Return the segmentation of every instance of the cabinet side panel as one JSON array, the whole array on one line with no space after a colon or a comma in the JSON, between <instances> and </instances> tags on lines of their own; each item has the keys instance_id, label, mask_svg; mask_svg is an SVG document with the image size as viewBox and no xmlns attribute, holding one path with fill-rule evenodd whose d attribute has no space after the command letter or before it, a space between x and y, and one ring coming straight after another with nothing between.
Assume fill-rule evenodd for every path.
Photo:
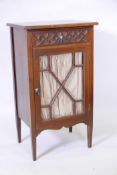
<instances>
[{"instance_id":1,"label":"cabinet side panel","mask_svg":"<svg viewBox=\"0 0 117 175\"><path fill-rule=\"evenodd\" d=\"M15 59L15 63L16 77L17 95L18 113L19 117L29 126L30 126L30 106L29 89L29 82L28 69L28 65L27 48L27 34L25 30L19 29L15 29L14 27L13 31L14 37L14 41Z\"/></svg>"},{"instance_id":2,"label":"cabinet side panel","mask_svg":"<svg viewBox=\"0 0 117 175\"><path fill-rule=\"evenodd\" d=\"M89 55L90 59L89 70L89 85L90 83L89 90L89 98L90 108L89 117L88 124L92 125L93 127L93 94L94 88L93 90L94 78L94 27L91 27L90 30L90 40Z\"/></svg>"}]
</instances>

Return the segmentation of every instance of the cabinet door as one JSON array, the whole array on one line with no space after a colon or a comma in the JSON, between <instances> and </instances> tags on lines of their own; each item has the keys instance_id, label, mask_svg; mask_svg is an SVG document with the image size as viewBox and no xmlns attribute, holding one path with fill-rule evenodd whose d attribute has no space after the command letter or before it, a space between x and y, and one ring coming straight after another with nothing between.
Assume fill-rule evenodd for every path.
<instances>
[{"instance_id":1,"label":"cabinet door","mask_svg":"<svg viewBox=\"0 0 117 175\"><path fill-rule=\"evenodd\" d=\"M75 120L77 124L78 119L82 119L82 122L85 122L87 117L88 117L89 99L89 56L87 47L78 47L74 48L65 46L63 50L61 47L57 48L41 49L34 49L35 54L34 63L34 77L35 99L36 122L39 124L56 121L63 121L62 125L65 121L65 123L70 120L71 121Z\"/></svg>"}]
</instances>

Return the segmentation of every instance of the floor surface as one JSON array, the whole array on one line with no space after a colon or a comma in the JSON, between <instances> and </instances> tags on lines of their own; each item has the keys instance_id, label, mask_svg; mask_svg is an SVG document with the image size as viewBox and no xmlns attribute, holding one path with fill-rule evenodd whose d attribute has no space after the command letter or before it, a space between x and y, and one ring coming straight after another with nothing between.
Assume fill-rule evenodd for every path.
<instances>
[{"instance_id":1,"label":"floor surface","mask_svg":"<svg viewBox=\"0 0 117 175\"><path fill-rule=\"evenodd\" d=\"M110 121L110 115L105 115L98 117L100 115L94 115L94 123L93 146L91 149L87 148L86 131L86 126L82 124L77 125L73 127L73 133L69 133L67 128L63 128L57 131L48 130L43 132L38 136L37 141L37 161L35 162L32 161L31 148L29 130L25 124L22 124L22 143L18 145L17 141L15 123L14 114L10 115L8 111L5 112L7 113L2 115L2 119L0 123L0 175L10 175L8 174L17 175L25 174L32 175L70 175L74 174L85 175L101 175L99 174L108 175L117 175L117 122L116 124L117 118L115 114L111 114L112 121Z\"/></svg>"}]
</instances>

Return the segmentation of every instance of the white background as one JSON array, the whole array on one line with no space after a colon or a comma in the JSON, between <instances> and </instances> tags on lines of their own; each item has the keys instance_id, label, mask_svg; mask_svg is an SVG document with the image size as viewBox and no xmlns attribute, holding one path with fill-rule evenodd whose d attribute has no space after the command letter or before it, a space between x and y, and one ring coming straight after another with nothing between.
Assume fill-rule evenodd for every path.
<instances>
[{"instance_id":1,"label":"white background","mask_svg":"<svg viewBox=\"0 0 117 175\"><path fill-rule=\"evenodd\" d=\"M28 174L30 175L34 174L43 175L49 174L60 175L62 174L67 175L75 174L84 175L97 175L101 174L106 175L117 175L117 168L116 164L117 160L117 77L117 4L117 0L49 0L0 0L0 175L15 174ZM93 148L89 150L86 145L86 126L80 124L74 127L72 135L68 133L68 129L64 129L57 131L45 131L38 136L37 149L37 161L32 163L31 154L31 149L29 133L29 129L23 124L23 141L21 145L17 144L16 135L14 108L13 90L12 81L12 71L11 62L10 43L9 28L5 26L7 22L14 22L52 20L62 20L68 19L79 20L95 21L99 22L99 26L95 26L95 40L94 44L95 48L95 61L94 68L95 66L94 77L95 78L94 85L94 125Z\"/></svg>"}]
</instances>

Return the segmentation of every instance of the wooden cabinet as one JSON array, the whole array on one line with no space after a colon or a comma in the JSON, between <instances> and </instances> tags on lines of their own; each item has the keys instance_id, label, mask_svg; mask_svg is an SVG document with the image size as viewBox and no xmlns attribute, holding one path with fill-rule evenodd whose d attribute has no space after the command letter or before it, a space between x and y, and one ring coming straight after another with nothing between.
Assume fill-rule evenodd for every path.
<instances>
[{"instance_id":1,"label":"wooden cabinet","mask_svg":"<svg viewBox=\"0 0 117 175\"><path fill-rule=\"evenodd\" d=\"M84 22L66 21L68 22L63 22L24 24L8 24L10 27L11 39L12 53L12 57L14 81L14 87L16 111L16 121L18 137L18 141L21 142L21 119L30 127L31 133L33 160L36 160L36 138L40 132L46 129L59 129L63 127L68 127L70 132L72 132L72 126L79 123L83 123L87 125L88 148L92 146L93 111L93 35L94 25L98 24L95 22Z\"/></svg>"}]
</instances>

